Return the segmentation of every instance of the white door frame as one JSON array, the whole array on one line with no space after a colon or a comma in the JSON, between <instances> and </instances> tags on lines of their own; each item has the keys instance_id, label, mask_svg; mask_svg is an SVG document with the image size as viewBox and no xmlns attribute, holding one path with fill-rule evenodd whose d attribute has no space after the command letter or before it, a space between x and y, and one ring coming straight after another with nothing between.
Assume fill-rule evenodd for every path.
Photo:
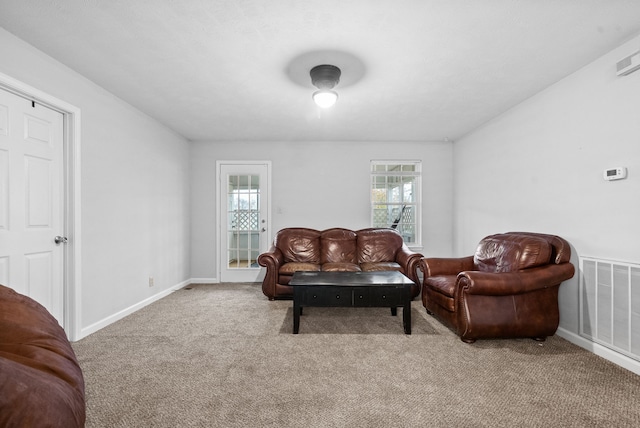
<instances>
[{"instance_id":1,"label":"white door frame","mask_svg":"<svg viewBox=\"0 0 640 428\"><path fill-rule=\"evenodd\" d=\"M266 225L267 231L270 236L271 226L271 184L272 180L271 173L272 168L271 161L265 160L233 160L229 161L219 160L216 163L216 213L217 259L216 274L219 283L221 276L222 264L225 263L226 248L223 252L222 245L221 233L223 233L222 216L222 207L220 201L222 192L221 165L267 165L267 204L269 212L267 216L267 221Z\"/></svg>"},{"instance_id":2,"label":"white door frame","mask_svg":"<svg viewBox=\"0 0 640 428\"><path fill-rule=\"evenodd\" d=\"M81 112L79 108L30 86L0 72L0 88L59 112L63 114L64 132L63 142L64 146L63 163L64 175L63 196L64 216L64 232L69 241L64 247L63 285L64 299L64 325L66 334L71 341L79 340L81 328L81 214L80 210L81 194L80 178Z\"/></svg>"}]
</instances>

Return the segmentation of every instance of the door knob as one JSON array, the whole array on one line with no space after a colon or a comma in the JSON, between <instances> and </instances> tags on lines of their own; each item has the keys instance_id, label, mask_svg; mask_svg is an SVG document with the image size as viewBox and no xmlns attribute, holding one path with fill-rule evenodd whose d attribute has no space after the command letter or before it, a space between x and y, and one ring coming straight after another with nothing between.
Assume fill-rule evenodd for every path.
<instances>
[{"instance_id":1,"label":"door knob","mask_svg":"<svg viewBox=\"0 0 640 428\"><path fill-rule=\"evenodd\" d=\"M66 237L60 236L56 236L54 239L55 244L59 245L64 243L65 245L68 241L68 238Z\"/></svg>"}]
</instances>

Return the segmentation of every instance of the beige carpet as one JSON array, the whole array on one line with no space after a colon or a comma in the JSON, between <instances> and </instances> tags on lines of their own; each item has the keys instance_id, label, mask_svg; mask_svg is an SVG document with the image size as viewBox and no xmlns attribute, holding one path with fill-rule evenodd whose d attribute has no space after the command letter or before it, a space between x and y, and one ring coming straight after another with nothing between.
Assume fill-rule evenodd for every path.
<instances>
[{"instance_id":1,"label":"beige carpet","mask_svg":"<svg viewBox=\"0 0 640 428\"><path fill-rule=\"evenodd\" d=\"M404 335L400 308L396 318L385 308L305 308L299 335L293 335L291 301L270 302L262 295L259 284L191 285L74 344L74 348L84 372L87 392L87 427L537 427L640 427L640 377L555 336L541 344L529 339L488 341L467 345L425 312L419 300L412 302L413 335Z\"/></svg>"}]
</instances>

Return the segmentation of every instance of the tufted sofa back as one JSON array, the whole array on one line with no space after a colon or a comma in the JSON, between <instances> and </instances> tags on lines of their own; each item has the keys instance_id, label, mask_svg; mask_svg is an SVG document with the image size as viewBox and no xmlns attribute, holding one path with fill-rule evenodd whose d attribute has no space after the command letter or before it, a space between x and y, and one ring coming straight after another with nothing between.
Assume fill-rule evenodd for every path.
<instances>
[{"instance_id":1,"label":"tufted sofa back","mask_svg":"<svg viewBox=\"0 0 640 428\"><path fill-rule=\"evenodd\" d=\"M274 245L282 252L285 262L298 262L320 264L320 232L316 230L305 228L287 228L279 231L276 235L274 241Z\"/></svg>"},{"instance_id":2,"label":"tufted sofa back","mask_svg":"<svg viewBox=\"0 0 640 428\"><path fill-rule=\"evenodd\" d=\"M396 231L392 229L369 228L356 231L340 228L333 228L322 231L306 228L286 228L277 232L274 241L275 246L280 249L287 264L291 262L321 264L334 262L351 263L394 261L398 252L403 246L402 236Z\"/></svg>"},{"instance_id":3,"label":"tufted sofa back","mask_svg":"<svg viewBox=\"0 0 640 428\"><path fill-rule=\"evenodd\" d=\"M388 229L370 228L357 231L358 236L357 241L358 255L360 263L374 262L379 262L395 260L397 252L403 245L403 240L401 235L394 229Z\"/></svg>"},{"instance_id":4,"label":"tufted sofa back","mask_svg":"<svg viewBox=\"0 0 640 428\"><path fill-rule=\"evenodd\" d=\"M350 263L354 264L358 263L357 250L357 233L351 230L340 228L333 228L321 232L321 264L330 263Z\"/></svg>"}]
</instances>

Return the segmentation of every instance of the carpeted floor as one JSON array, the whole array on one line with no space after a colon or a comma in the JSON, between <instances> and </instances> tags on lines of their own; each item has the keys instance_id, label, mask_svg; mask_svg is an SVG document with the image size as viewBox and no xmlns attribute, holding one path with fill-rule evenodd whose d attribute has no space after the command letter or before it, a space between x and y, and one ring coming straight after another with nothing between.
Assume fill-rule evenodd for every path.
<instances>
[{"instance_id":1,"label":"carpeted floor","mask_svg":"<svg viewBox=\"0 0 640 428\"><path fill-rule=\"evenodd\" d=\"M465 343L426 313L419 300L412 302L413 335L403 334L401 308L395 318L385 308L305 308L299 335L292 335L292 301L268 301L257 284L191 285L72 345L85 374L87 401L87 427L549 427L640 427L640 377L560 338L552 337L542 344L529 339L480 341L471 345Z\"/></svg>"}]
</instances>

